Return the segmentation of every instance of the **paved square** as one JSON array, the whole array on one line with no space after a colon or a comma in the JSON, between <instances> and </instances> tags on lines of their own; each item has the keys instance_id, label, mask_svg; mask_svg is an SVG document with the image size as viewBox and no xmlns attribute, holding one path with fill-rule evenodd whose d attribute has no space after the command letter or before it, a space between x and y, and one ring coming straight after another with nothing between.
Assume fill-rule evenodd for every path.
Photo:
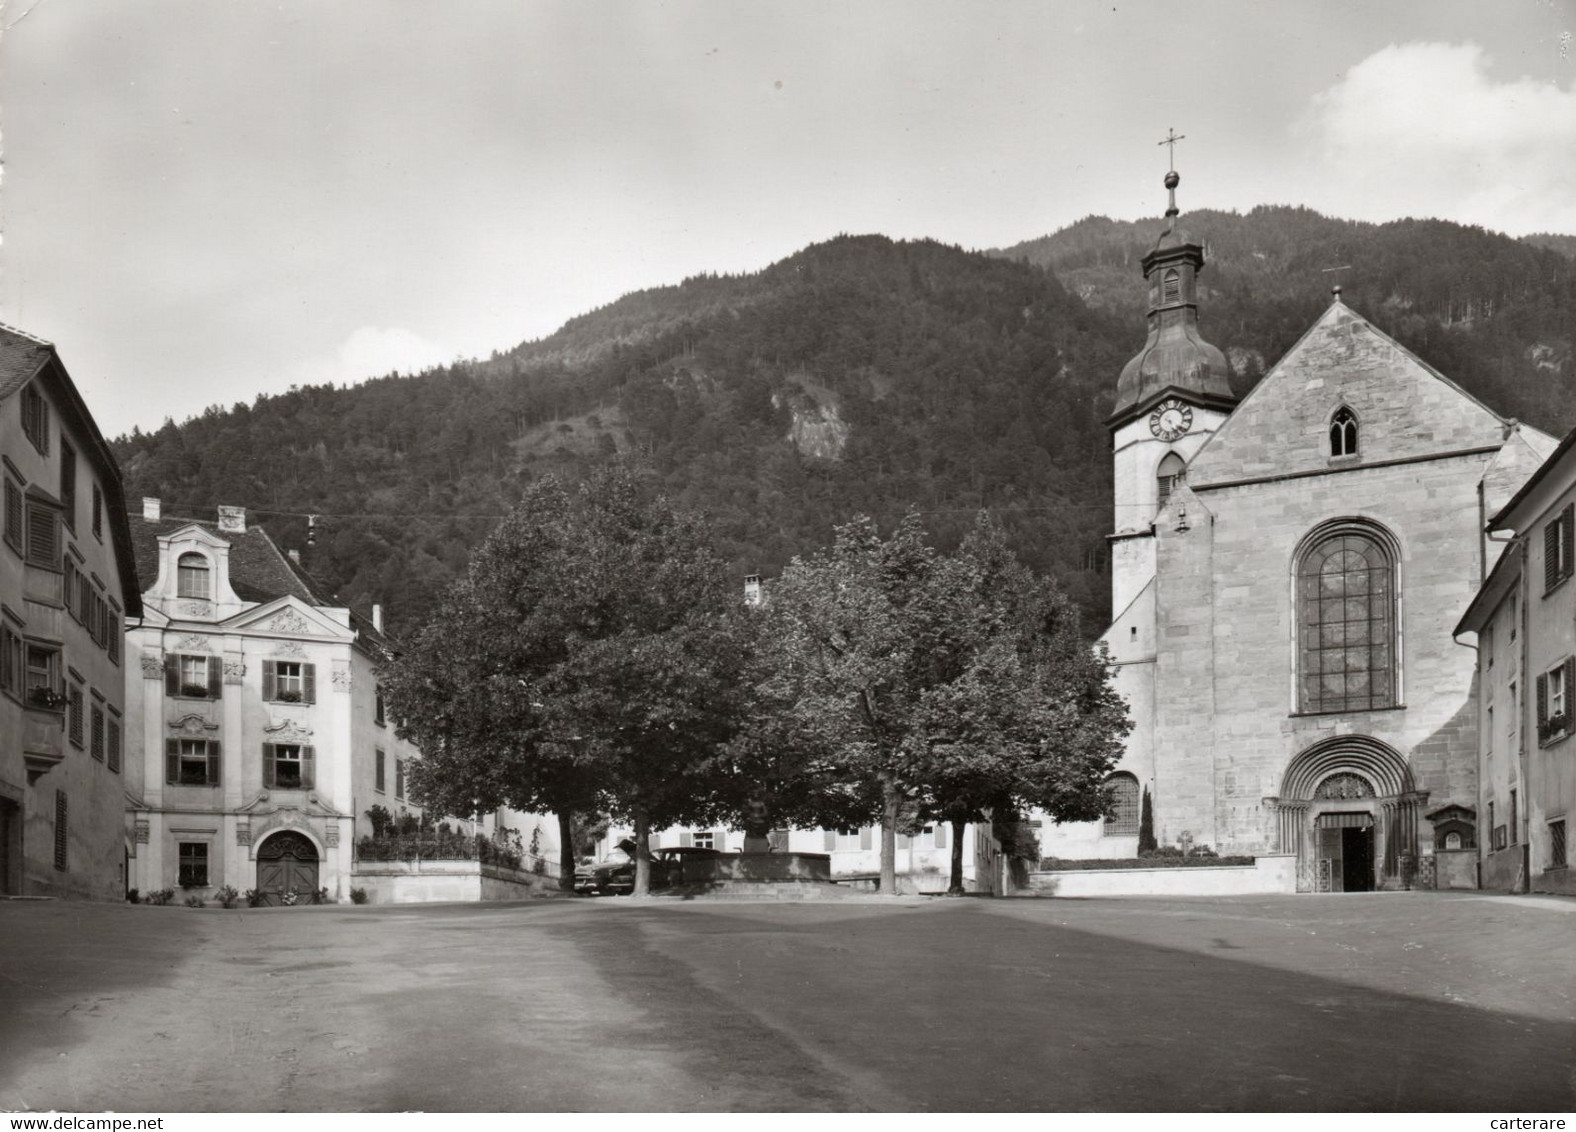
<instances>
[{"instance_id":1,"label":"paved square","mask_svg":"<svg viewBox=\"0 0 1576 1132\"><path fill-rule=\"evenodd\" d=\"M1403 1110L1570 1110L1576 1099L1576 900L1393 892L1367 895L1150 900L939 900L790 904L565 899L522 904L234 910L0 901L0 1108L159 1110Z\"/></svg>"}]
</instances>

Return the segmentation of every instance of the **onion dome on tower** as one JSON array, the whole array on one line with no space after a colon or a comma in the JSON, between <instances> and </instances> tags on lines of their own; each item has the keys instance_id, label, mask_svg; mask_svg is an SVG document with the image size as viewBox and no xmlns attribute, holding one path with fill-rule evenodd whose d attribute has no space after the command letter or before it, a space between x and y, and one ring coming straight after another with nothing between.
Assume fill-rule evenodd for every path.
<instances>
[{"instance_id":1,"label":"onion dome on tower","mask_svg":"<svg viewBox=\"0 0 1576 1132\"><path fill-rule=\"evenodd\" d=\"M1175 191L1181 177L1172 169L1163 180L1169 192L1168 226L1141 262L1148 285L1148 338L1142 350L1125 365L1119 378L1115 408L1109 422L1113 429L1145 412L1164 396L1175 395L1195 404L1229 410L1238 401L1230 389L1227 364L1223 353L1200 336L1197 311L1197 276L1204 266L1203 247L1190 241L1177 225L1178 210Z\"/></svg>"}]
</instances>

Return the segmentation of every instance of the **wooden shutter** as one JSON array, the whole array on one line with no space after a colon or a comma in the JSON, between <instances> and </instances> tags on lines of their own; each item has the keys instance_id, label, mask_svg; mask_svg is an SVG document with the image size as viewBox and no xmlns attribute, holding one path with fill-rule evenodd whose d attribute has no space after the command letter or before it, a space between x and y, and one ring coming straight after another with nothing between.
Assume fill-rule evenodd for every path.
<instances>
[{"instance_id":1,"label":"wooden shutter","mask_svg":"<svg viewBox=\"0 0 1576 1132\"><path fill-rule=\"evenodd\" d=\"M835 830L827 829L824 833L824 851L831 852L836 849L837 835Z\"/></svg>"},{"instance_id":2,"label":"wooden shutter","mask_svg":"<svg viewBox=\"0 0 1576 1132\"><path fill-rule=\"evenodd\" d=\"M1576 679L1576 657L1567 657L1563 663L1564 708L1563 713L1566 720L1566 730L1570 731L1570 722L1576 714L1573 710L1576 706L1576 699L1573 699L1573 679Z\"/></svg>"},{"instance_id":3,"label":"wooden shutter","mask_svg":"<svg viewBox=\"0 0 1576 1132\"><path fill-rule=\"evenodd\" d=\"M63 580L63 597L65 606L68 613L74 620L80 621L79 612L76 607L75 596L78 586L76 569L74 560L68 555L64 561Z\"/></svg>"},{"instance_id":4,"label":"wooden shutter","mask_svg":"<svg viewBox=\"0 0 1576 1132\"><path fill-rule=\"evenodd\" d=\"M1537 722L1540 729L1547 724L1547 686L1546 675L1539 675L1536 679L1536 690Z\"/></svg>"},{"instance_id":5,"label":"wooden shutter","mask_svg":"<svg viewBox=\"0 0 1576 1132\"><path fill-rule=\"evenodd\" d=\"M166 654L164 661L165 691L166 695L171 696L178 695L180 690L179 679L179 657L175 654Z\"/></svg>"},{"instance_id":6,"label":"wooden shutter","mask_svg":"<svg viewBox=\"0 0 1576 1132\"><path fill-rule=\"evenodd\" d=\"M274 744L263 743L263 783L265 787L273 788L276 783L276 776Z\"/></svg>"},{"instance_id":7,"label":"wooden shutter","mask_svg":"<svg viewBox=\"0 0 1576 1132\"><path fill-rule=\"evenodd\" d=\"M693 847L693 835L688 832L681 832L679 839L680 847Z\"/></svg>"},{"instance_id":8,"label":"wooden shutter","mask_svg":"<svg viewBox=\"0 0 1576 1132\"><path fill-rule=\"evenodd\" d=\"M50 506L34 504L27 508L28 534L28 545L27 560L36 565L57 566L59 557L57 513Z\"/></svg>"},{"instance_id":9,"label":"wooden shutter","mask_svg":"<svg viewBox=\"0 0 1576 1132\"><path fill-rule=\"evenodd\" d=\"M315 665L310 663L301 663L302 677L302 702L306 704L315 704Z\"/></svg>"},{"instance_id":10,"label":"wooden shutter","mask_svg":"<svg viewBox=\"0 0 1576 1132\"><path fill-rule=\"evenodd\" d=\"M276 662L271 660L263 660L263 700L268 701L273 701L277 699L276 686Z\"/></svg>"},{"instance_id":11,"label":"wooden shutter","mask_svg":"<svg viewBox=\"0 0 1576 1132\"><path fill-rule=\"evenodd\" d=\"M1559 552L1562 539L1559 521L1554 521L1544 527L1544 573L1545 591L1552 589L1559 579Z\"/></svg>"},{"instance_id":12,"label":"wooden shutter","mask_svg":"<svg viewBox=\"0 0 1576 1132\"><path fill-rule=\"evenodd\" d=\"M947 826L944 822L938 821L934 827L934 842L935 848L940 849L947 848Z\"/></svg>"},{"instance_id":13,"label":"wooden shutter","mask_svg":"<svg viewBox=\"0 0 1576 1132\"><path fill-rule=\"evenodd\" d=\"M718 829L713 832L713 848L719 851L726 851L727 841L727 835L726 830Z\"/></svg>"},{"instance_id":14,"label":"wooden shutter","mask_svg":"<svg viewBox=\"0 0 1576 1132\"><path fill-rule=\"evenodd\" d=\"M207 768L209 785L219 785L221 781L221 746L218 740L210 740L207 745Z\"/></svg>"},{"instance_id":15,"label":"wooden shutter","mask_svg":"<svg viewBox=\"0 0 1576 1132\"><path fill-rule=\"evenodd\" d=\"M23 500L21 490L8 478L5 482L4 538L19 550L23 549L24 537Z\"/></svg>"},{"instance_id":16,"label":"wooden shutter","mask_svg":"<svg viewBox=\"0 0 1576 1132\"><path fill-rule=\"evenodd\" d=\"M107 741L108 745L108 767L110 771L119 773L121 769L121 726L113 717L108 723Z\"/></svg>"},{"instance_id":17,"label":"wooden shutter","mask_svg":"<svg viewBox=\"0 0 1576 1132\"><path fill-rule=\"evenodd\" d=\"M104 731L105 717L102 709L96 703L91 710L90 756L96 760L103 761L104 757Z\"/></svg>"},{"instance_id":18,"label":"wooden shutter","mask_svg":"<svg viewBox=\"0 0 1576 1132\"><path fill-rule=\"evenodd\" d=\"M910 847L911 841L910 835L898 833L896 843L896 848L901 849L906 849Z\"/></svg>"},{"instance_id":19,"label":"wooden shutter","mask_svg":"<svg viewBox=\"0 0 1576 1132\"><path fill-rule=\"evenodd\" d=\"M661 841L660 834L651 832L648 836L648 847L653 853L661 847L660 843Z\"/></svg>"},{"instance_id":20,"label":"wooden shutter","mask_svg":"<svg viewBox=\"0 0 1576 1132\"><path fill-rule=\"evenodd\" d=\"M302 769L301 776L301 789L311 789L315 787L315 748L311 746L304 746L300 748Z\"/></svg>"},{"instance_id":21,"label":"wooden shutter","mask_svg":"<svg viewBox=\"0 0 1576 1132\"><path fill-rule=\"evenodd\" d=\"M166 739L166 782L170 784L178 783L179 779L180 745L180 739Z\"/></svg>"},{"instance_id":22,"label":"wooden shutter","mask_svg":"<svg viewBox=\"0 0 1576 1132\"><path fill-rule=\"evenodd\" d=\"M211 656L208 659L208 690L209 696L215 699L222 698L223 670L221 657Z\"/></svg>"},{"instance_id":23,"label":"wooden shutter","mask_svg":"<svg viewBox=\"0 0 1576 1132\"><path fill-rule=\"evenodd\" d=\"M873 827L867 826L863 826L860 830L860 846L861 850L869 850L873 848Z\"/></svg>"},{"instance_id":24,"label":"wooden shutter","mask_svg":"<svg viewBox=\"0 0 1576 1132\"><path fill-rule=\"evenodd\" d=\"M1560 517L1561 545L1562 550L1561 561L1561 578L1570 576L1573 569L1573 555L1576 555L1576 511L1572 511L1576 505L1568 504L1562 510Z\"/></svg>"}]
</instances>

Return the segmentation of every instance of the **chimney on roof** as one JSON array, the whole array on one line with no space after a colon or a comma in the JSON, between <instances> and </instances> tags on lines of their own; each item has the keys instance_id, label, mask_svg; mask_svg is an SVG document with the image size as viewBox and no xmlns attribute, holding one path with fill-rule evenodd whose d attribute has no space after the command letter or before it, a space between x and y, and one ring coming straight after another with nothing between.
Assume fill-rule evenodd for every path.
<instances>
[{"instance_id":1,"label":"chimney on roof","mask_svg":"<svg viewBox=\"0 0 1576 1132\"><path fill-rule=\"evenodd\" d=\"M288 557L292 564L299 567L301 564L300 551L295 548L290 548L287 552Z\"/></svg>"},{"instance_id":2,"label":"chimney on roof","mask_svg":"<svg viewBox=\"0 0 1576 1132\"><path fill-rule=\"evenodd\" d=\"M383 633L383 606L379 603L374 603L372 607L372 621L374 629L380 633Z\"/></svg>"},{"instance_id":3,"label":"chimney on roof","mask_svg":"<svg viewBox=\"0 0 1576 1132\"><path fill-rule=\"evenodd\" d=\"M157 522L161 517L161 500L156 497L143 497L143 517L144 521Z\"/></svg>"},{"instance_id":4,"label":"chimney on roof","mask_svg":"<svg viewBox=\"0 0 1576 1132\"><path fill-rule=\"evenodd\" d=\"M240 533L246 533L246 511L244 507L221 505L218 508L218 528L221 532Z\"/></svg>"}]
</instances>

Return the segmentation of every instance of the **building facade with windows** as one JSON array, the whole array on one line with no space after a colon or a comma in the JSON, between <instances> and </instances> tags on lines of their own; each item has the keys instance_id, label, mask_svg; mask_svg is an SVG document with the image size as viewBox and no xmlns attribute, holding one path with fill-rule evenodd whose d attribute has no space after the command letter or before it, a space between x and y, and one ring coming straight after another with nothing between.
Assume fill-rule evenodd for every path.
<instances>
[{"instance_id":1,"label":"building facade with windows","mask_svg":"<svg viewBox=\"0 0 1576 1132\"><path fill-rule=\"evenodd\" d=\"M7 327L0 327L0 461L3 465L3 546L0 550L0 894L120 899L124 894L127 847L124 836L124 617L141 614L118 467L53 346Z\"/></svg>"},{"instance_id":2,"label":"building facade with windows","mask_svg":"<svg viewBox=\"0 0 1576 1132\"><path fill-rule=\"evenodd\" d=\"M356 838L373 833L369 811L380 805L394 818L421 810L406 797L406 769L420 752L398 736L383 711L376 670L387 654L380 627L321 595L316 584L259 528L248 529L244 509L221 507L217 523L164 518L158 500L145 500L142 518L130 520L145 614L126 634L127 817L134 852L131 885L144 891L183 887L206 897L221 885L257 890L276 903L292 890L303 899L323 888L335 899L347 899Z\"/></svg>"},{"instance_id":3,"label":"building facade with windows","mask_svg":"<svg viewBox=\"0 0 1576 1132\"><path fill-rule=\"evenodd\" d=\"M1061 857L1134 855L1142 793L1150 792L1156 840L1163 846L1208 846L1220 853L1296 855L1297 887L1305 891L1363 890L1410 885L1435 843L1431 815L1477 808L1477 710L1473 655L1450 636L1498 548L1483 537L1483 518L1506 503L1554 446L1553 439L1496 414L1335 298L1310 329L1239 403L1221 353L1203 338L1199 317L1204 250L1178 230L1172 173L1168 226L1142 264L1149 288L1148 341L1120 376L1111 427L1115 470L1112 624L1103 637L1135 725L1112 785L1123 803L1109 821L1045 828L1043 851Z\"/></svg>"},{"instance_id":4,"label":"building facade with windows","mask_svg":"<svg viewBox=\"0 0 1576 1132\"><path fill-rule=\"evenodd\" d=\"M1573 431L1517 493L1486 522L1489 537L1503 541L1504 551L1457 627L1458 640L1476 646L1479 699L1479 747L1478 850L1483 888L1576 894L1576 881L1570 870L1570 829L1576 810L1576 724L1572 724L1576 684L1576 450L1576 435Z\"/></svg>"}]
</instances>

